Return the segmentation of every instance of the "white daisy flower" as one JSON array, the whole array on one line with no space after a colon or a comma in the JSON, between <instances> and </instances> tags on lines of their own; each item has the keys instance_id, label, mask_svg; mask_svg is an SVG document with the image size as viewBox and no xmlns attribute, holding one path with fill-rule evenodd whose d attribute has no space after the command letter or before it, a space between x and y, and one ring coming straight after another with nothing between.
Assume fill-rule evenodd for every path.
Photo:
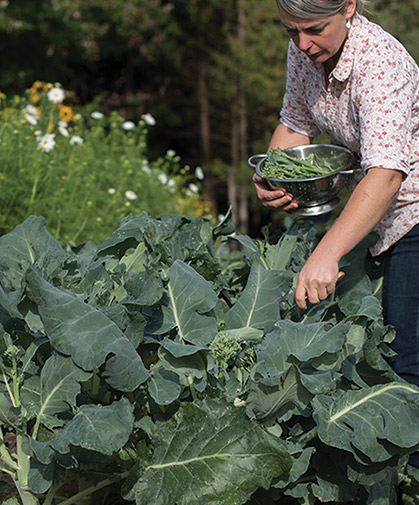
<instances>
[{"instance_id":1,"label":"white daisy flower","mask_svg":"<svg viewBox=\"0 0 419 505\"><path fill-rule=\"evenodd\" d=\"M83 138L77 135L73 135L69 141L71 145L79 145L83 143L84 142Z\"/></svg>"},{"instance_id":2,"label":"white daisy flower","mask_svg":"<svg viewBox=\"0 0 419 505\"><path fill-rule=\"evenodd\" d=\"M173 150L168 150L166 153L166 154L168 157L172 157L173 158L176 154L177 153Z\"/></svg>"},{"instance_id":3,"label":"white daisy flower","mask_svg":"<svg viewBox=\"0 0 419 505\"><path fill-rule=\"evenodd\" d=\"M24 109L24 117L26 121L30 124L34 126L38 123L38 121L40 114L38 110L35 106L31 105L27 105Z\"/></svg>"},{"instance_id":4,"label":"white daisy flower","mask_svg":"<svg viewBox=\"0 0 419 505\"><path fill-rule=\"evenodd\" d=\"M102 112L98 111L95 111L91 113L91 117L94 119L100 119L104 118L104 114Z\"/></svg>"},{"instance_id":5,"label":"white daisy flower","mask_svg":"<svg viewBox=\"0 0 419 505\"><path fill-rule=\"evenodd\" d=\"M197 185L192 183L190 185L189 183L189 188L192 193L196 193L199 192L199 189Z\"/></svg>"},{"instance_id":6,"label":"white daisy flower","mask_svg":"<svg viewBox=\"0 0 419 505\"><path fill-rule=\"evenodd\" d=\"M168 186L172 188L173 187L175 187L176 183L175 179L171 178L170 180L169 178L168 185Z\"/></svg>"},{"instance_id":7,"label":"white daisy flower","mask_svg":"<svg viewBox=\"0 0 419 505\"><path fill-rule=\"evenodd\" d=\"M38 121L38 119L37 117L30 114L25 114L25 120L30 124L34 126L37 125Z\"/></svg>"},{"instance_id":8,"label":"white daisy flower","mask_svg":"<svg viewBox=\"0 0 419 505\"><path fill-rule=\"evenodd\" d=\"M161 173L161 174L158 175L158 180L163 184L167 184L168 180L168 178L166 174Z\"/></svg>"},{"instance_id":9,"label":"white daisy flower","mask_svg":"<svg viewBox=\"0 0 419 505\"><path fill-rule=\"evenodd\" d=\"M69 133L67 129L67 123L62 121L61 120L58 124L58 130L64 137L68 137L69 135Z\"/></svg>"},{"instance_id":10,"label":"white daisy flower","mask_svg":"<svg viewBox=\"0 0 419 505\"><path fill-rule=\"evenodd\" d=\"M203 180L205 176L204 177L204 173L201 167L199 166L197 166L195 170L195 175L198 180Z\"/></svg>"},{"instance_id":11,"label":"white daisy flower","mask_svg":"<svg viewBox=\"0 0 419 505\"><path fill-rule=\"evenodd\" d=\"M156 124L156 120L155 119L151 114L147 113L142 116L142 117L145 123L150 126L154 126Z\"/></svg>"},{"instance_id":12,"label":"white daisy flower","mask_svg":"<svg viewBox=\"0 0 419 505\"><path fill-rule=\"evenodd\" d=\"M127 131L129 131L135 128L135 123L131 121L126 121L122 124L122 128Z\"/></svg>"},{"instance_id":13,"label":"white daisy flower","mask_svg":"<svg viewBox=\"0 0 419 505\"><path fill-rule=\"evenodd\" d=\"M39 112L37 108L35 106L28 104L24 109L25 113L33 116L37 117L39 116Z\"/></svg>"},{"instance_id":14,"label":"white daisy flower","mask_svg":"<svg viewBox=\"0 0 419 505\"><path fill-rule=\"evenodd\" d=\"M38 138L38 144L41 149L45 152L49 152L54 148L56 143L55 140L55 134L46 134Z\"/></svg>"},{"instance_id":15,"label":"white daisy flower","mask_svg":"<svg viewBox=\"0 0 419 505\"><path fill-rule=\"evenodd\" d=\"M49 100L50 101L54 103L62 103L65 97L65 94L63 89L59 87L55 87L51 88L47 95L47 96Z\"/></svg>"},{"instance_id":16,"label":"white daisy flower","mask_svg":"<svg viewBox=\"0 0 419 505\"><path fill-rule=\"evenodd\" d=\"M136 200L138 198L135 192L130 190L127 190L125 193L125 197L129 200Z\"/></svg>"},{"instance_id":17,"label":"white daisy flower","mask_svg":"<svg viewBox=\"0 0 419 505\"><path fill-rule=\"evenodd\" d=\"M109 188L108 191L108 193L112 195L116 193L116 189L114 188Z\"/></svg>"},{"instance_id":18,"label":"white daisy flower","mask_svg":"<svg viewBox=\"0 0 419 505\"><path fill-rule=\"evenodd\" d=\"M148 163L147 162L143 162L141 167L142 171L146 174L151 174L152 171L148 165Z\"/></svg>"}]
</instances>

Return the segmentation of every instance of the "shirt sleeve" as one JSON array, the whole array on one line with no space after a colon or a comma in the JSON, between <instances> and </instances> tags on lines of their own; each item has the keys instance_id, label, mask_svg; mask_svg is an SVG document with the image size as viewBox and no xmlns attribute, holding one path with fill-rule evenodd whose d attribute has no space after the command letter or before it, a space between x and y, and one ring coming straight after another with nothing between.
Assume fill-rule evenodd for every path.
<instances>
[{"instance_id":1,"label":"shirt sleeve","mask_svg":"<svg viewBox=\"0 0 419 505\"><path fill-rule=\"evenodd\" d=\"M405 54L395 51L384 53L378 47L373 55L369 54L363 64L359 64L360 71L358 75L357 90L357 97L359 112L361 137L360 141L362 165L365 170L374 167L396 169L408 174L410 170L410 155L412 144L412 112L414 108L414 101L418 92L418 75L417 68Z\"/></svg>"},{"instance_id":2,"label":"shirt sleeve","mask_svg":"<svg viewBox=\"0 0 419 505\"><path fill-rule=\"evenodd\" d=\"M314 138L321 132L314 121L311 113L306 104L305 97L305 87L308 79L306 74L303 55L298 49L292 41L290 41L287 58L287 72L285 92L280 117L280 122L295 132Z\"/></svg>"}]
</instances>

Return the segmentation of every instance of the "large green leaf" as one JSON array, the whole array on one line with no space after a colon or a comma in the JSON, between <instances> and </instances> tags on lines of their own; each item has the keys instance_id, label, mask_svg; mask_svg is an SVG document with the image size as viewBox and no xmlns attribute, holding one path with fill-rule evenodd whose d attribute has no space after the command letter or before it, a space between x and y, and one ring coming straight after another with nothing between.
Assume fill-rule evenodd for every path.
<instances>
[{"instance_id":1,"label":"large green leaf","mask_svg":"<svg viewBox=\"0 0 419 505\"><path fill-rule=\"evenodd\" d=\"M23 279L28 268L36 263L38 267L48 275L52 275L61 268L67 256L62 246L45 228L46 220L41 217L31 216L9 233L0 237L0 269L1 277L0 304L3 300L6 309L13 315L19 314L13 302L16 296L13 292L21 293ZM9 300L4 299L7 295Z\"/></svg>"},{"instance_id":2,"label":"large green leaf","mask_svg":"<svg viewBox=\"0 0 419 505\"><path fill-rule=\"evenodd\" d=\"M293 362L302 363L312 360L319 368L323 368L322 362L328 363L328 356L335 356L341 350L345 340L345 336L349 329L349 325L339 324L332 326L326 323L302 324L287 320L276 322L274 329L260 342L257 348L258 365L257 369L263 375L271 377L277 376L290 367Z\"/></svg>"},{"instance_id":3,"label":"large green leaf","mask_svg":"<svg viewBox=\"0 0 419 505\"><path fill-rule=\"evenodd\" d=\"M148 228L145 238L154 254L159 254L161 262L170 265L176 260L180 260L191 265L193 264L196 271L208 279L216 276L218 272L217 264L214 261L211 253L212 247L212 227L211 222L200 217L195 218L176 215L165 215L153 221Z\"/></svg>"},{"instance_id":4,"label":"large green leaf","mask_svg":"<svg viewBox=\"0 0 419 505\"><path fill-rule=\"evenodd\" d=\"M226 313L225 320L225 325L226 329L233 329L245 327L252 327L261 329L270 330L275 322L280 319L280 312L279 305L282 298L289 289L289 280L287 272L279 272L266 269L259 261L255 261L252 265L248 280L245 288L232 308Z\"/></svg>"},{"instance_id":5,"label":"large green leaf","mask_svg":"<svg viewBox=\"0 0 419 505\"><path fill-rule=\"evenodd\" d=\"M152 369L151 377L148 384L148 392L156 403L160 405L167 405L178 399L182 391L182 387L179 380L179 376L171 370L167 370L161 366L157 366Z\"/></svg>"},{"instance_id":6,"label":"large green leaf","mask_svg":"<svg viewBox=\"0 0 419 505\"><path fill-rule=\"evenodd\" d=\"M283 235L279 241L275 244L267 244L265 256L266 256L266 260L272 270L285 270L289 265L291 261L292 255L294 253L298 239L297 235Z\"/></svg>"},{"instance_id":7,"label":"large green leaf","mask_svg":"<svg viewBox=\"0 0 419 505\"><path fill-rule=\"evenodd\" d=\"M317 424L320 439L328 445L352 452L359 451L373 462L385 461L395 454L401 453L407 449L413 450L419 443L419 388L409 384L395 382L353 391L347 391L338 398L317 396L313 401L314 411L313 416Z\"/></svg>"},{"instance_id":8,"label":"large green leaf","mask_svg":"<svg viewBox=\"0 0 419 505\"><path fill-rule=\"evenodd\" d=\"M104 240L95 253L99 256L102 256L106 254L111 254L120 258L122 257L129 248L136 247L143 237L144 228L148 225L151 219L146 213L143 213L139 216L135 217L129 216L122 219L119 228L112 234Z\"/></svg>"},{"instance_id":9,"label":"large green leaf","mask_svg":"<svg viewBox=\"0 0 419 505\"><path fill-rule=\"evenodd\" d=\"M166 338L166 344L160 348L158 353L159 359L159 365L168 372L170 371L176 375L176 378L166 376L172 382L179 383L184 387L193 387L202 392L207 383L207 370L210 365L208 362L209 353L208 349L197 346L185 345L185 353L180 352L180 344L174 343L175 346L168 345L170 341ZM174 394L177 385L171 383L167 385ZM163 397L167 397L169 391L163 391ZM153 397L157 403L169 403L165 402L157 401L155 395ZM155 380L155 370L153 367L153 377ZM152 384L150 383L149 390L151 394L150 388Z\"/></svg>"},{"instance_id":10,"label":"large green leaf","mask_svg":"<svg viewBox=\"0 0 419 505\"><path fill-rule=\"evenodd\" d=\"M3 424L15 427L19 426L20 421L21 407L14 407L12 402L10 396L7 394L0 393L0 425L4 425Z\"/></svg>"},{"instance_id":11,"label":"large green leaf","mask_svg":"<svg viewBox=\"0 0 419 505\"><path fill-rule=\"evenodd\" d=\"M191 267L182 261L176 260L168 270L167 294L164 305L156 307L153 313L153 319L147 327L148 333L163 334L175 327L182 341L202 346L210 343L217 333L216 318L207 314L217 305L218 298L211 284L200 275Z\"/></svg>"},{"instance_id":12,"label":"large green leaf","mask_svg":"<svg viewBox=\"0 0 419 505\"><path fill-rule=\"evenodd\" d=\"M223 401L208 400L201 403L183 404L175 417L168 421L157 423L152 439L155 447L153 459L135 486L135 497L137 505L197 505L219 500L226 505L237 505L245 503L259 487L268 488L273 477L289 471L292 462L283 442L279 439L267 433L256 423L248 420L245 416L243 409L230 406Z\"/></svg>"},{"instance_id":13,"label":"large green leaf","mask_svg":"<svg viewBox=\"0 0 419 505\"><path fill-rule=\"evenodd\" d=\"M56 288L47 282L34 270L30 270L27 276L29 296L38 304L38 309L47 335L52 345L64 355L69 355L78 366L87 371L91 371L100 366L107 360L105 374L107 382L118 390L131 391L147 380L149 375L140 357L130 341L126 338L121 330L103 313L86 304L80 297L70 292Z\"/></svg>"},{"instance_id":14,"label":"large green leaf","mask_svg":"<svg viewBox=\"0 0 419 505\"><path fill-rule=\"evenodd\" d=\"M365 264L367 255L368 247L376 242L377 236L373 233L368 236L346 255L342 259L340 263L340 268L342 268L346 275L336 286L336 298L339 303L339 308L347 317L358 313L360 302L364 297L372 296L380 284L380 280L370 278L366 273Z\"/></svg>"},{"instance_id":15,"label":"large green leaf","mask_svg":"<svg viewBox=\"0 0 419 505\"><path fill-rule=\"evenodd\" d=\"M58 434L49 444L53 449L62 454L70 452L72 446L76 446L88 450L98 452L105 455L111 455L124 446L132 432L134 424L133 406L127 399L123 398L119 401L109 405L82 405L76 415Z\"/></svg>"},{"instance_id":16,"label":"large green leaf","mask_svg":"<svg viewBox=\"0 0 419 505\"><path fill-rule=\"evenodd\" d=\"M86 381L92 375L85 372L76 366L71 359L58 355L53 355L47 361L42 369L41 374L39 398L39 404L37 407L36 425L36 430L41 423L51 429L63 425L62 414L71 412L76 405L76 398L80 391L80 382Z\"/></svg>"},{"instance_id":17,"label":"large green leaf","mask_svg":"<svg viewBox=\"0 0 419 505\"><path fill-rule=\"evenodd\" d=\"M318 498L321 503L325 502L342 503L352 502L358 491L359 484L348 479L347 472L347 468L352 462L351 455L347 453L342 454L342 451L338 451L331 448L326 448L321 451L314 452L311 462L313 471L315 475L315 482L312 483L311 488L312 493Z\"/></svg>"},{"instance_id":18,"label":"large green leaf","mask_svg":"<svg viewBox=\"0 0 419 505\"><path fill-rule=\"evenodd\" d=\"M246 402L246 407L249 417L263 420L275 417L286 421L293 413L302 411L309 403L312 398L312 394L302 385L300 375L296 366L292 365L287 371L282 374L278 383L273 386L269 386L262 384L253 384Z\"/></svg>"}]
</instances>

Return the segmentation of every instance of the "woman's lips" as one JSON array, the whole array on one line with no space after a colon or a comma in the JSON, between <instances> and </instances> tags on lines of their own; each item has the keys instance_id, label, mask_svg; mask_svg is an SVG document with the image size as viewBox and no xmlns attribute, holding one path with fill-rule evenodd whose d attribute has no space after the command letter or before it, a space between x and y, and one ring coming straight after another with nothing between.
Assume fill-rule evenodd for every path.
<instances>
[{"instance_id":1,"label":"woman's lips","mask_svg":"<svg viewBox=\"0 0 419 505\"><path fill-rule=\"evenodd\" d=\"M320 52L318 52L313 54L307 53L306 53L308 57L312 59L316 59L318 57L323 53Z\"/></svg>"}]
</instances>

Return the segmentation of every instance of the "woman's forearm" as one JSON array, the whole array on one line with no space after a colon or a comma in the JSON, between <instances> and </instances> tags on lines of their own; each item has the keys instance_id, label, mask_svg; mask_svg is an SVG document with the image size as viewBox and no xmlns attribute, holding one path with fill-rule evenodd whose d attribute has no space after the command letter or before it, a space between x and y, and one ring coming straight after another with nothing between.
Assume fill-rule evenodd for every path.
<instances>
[{"instance_id":1,"label":"woman's forearm","mask_svg":"<svg viewBox=\"0 0 419 505\"><path fill-rule=\"evenodd\" d=\"M369 170L366 176L360 182L355 189L339 217L333 225L324 236L301 270L298 279L295 298L299 307L305 309L307 305L306 298L312 303L317 303L325 298L334 290L339 269L339 260L370 233L386 212L399 188L403 177L401 172L391 170L374 168Z\"/></svg>"},{"instance_id":2,"label":"woman's forearm","mask_svg":"<svg viewBox=\"0 0 419 505\"><path fill-rule=\"evenodd\" d=\"M281 122L276 128L271 138L269 146L275 148L279 147L282 149L284 149L301 145L306 145L311 143L312 139L304 135L294 131L284 125Z\"/></svg>"},{"instance_id":3,"label":"woman's forearm","mask_svg":"<svg viewBox=\"0 0 419 505\"><path fill-rule=\"evenodd\" d=\"M326 251L338 261L373 230L388 209L400 187L403 177L402 173L394 170L373 168L369 170L367 174L356 187L339 217L319 245L321 250Z\"/></svg>"}]
</instances>

